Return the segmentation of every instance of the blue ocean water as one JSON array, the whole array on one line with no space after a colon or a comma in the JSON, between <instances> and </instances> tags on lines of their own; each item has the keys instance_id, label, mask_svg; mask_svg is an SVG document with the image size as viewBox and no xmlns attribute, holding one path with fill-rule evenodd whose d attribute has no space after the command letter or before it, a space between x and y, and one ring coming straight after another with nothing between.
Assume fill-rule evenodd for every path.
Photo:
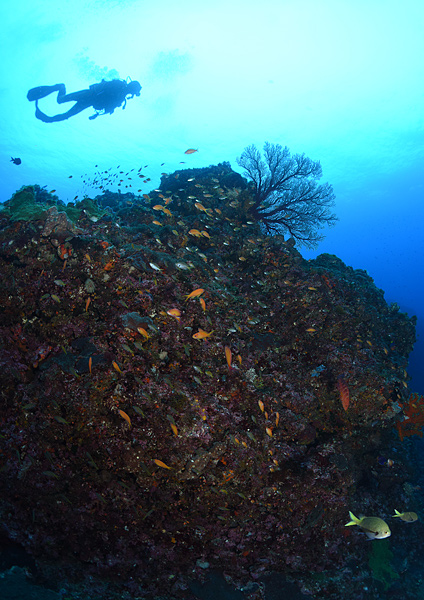
<instances>
[{"instance_id":1,"label":"blue ocean water","mask_svg":"<svg viewBox=\"0 0 424 600\"><path fill-rule=\"evenodd\" d=\"M403 311L418 315L418 339L409 368L413 390L424 393L423 282L424 278L422 220L423 94L419 57L423 54L422 30L424 10L419 0L408 0L401 6L393 1L381 2L291 1L265 0L260 10L255 2L214 2L212 6L200 2L79 0L29 2L24 0L0 8L3 26L1 76L0 201L5 201L24 184L38 183L68 202L78 195L96 193L95 172L109 170L117 174L142 166L149 181L140 187L147 192L158 184L161 172L172 172L177 168L206 166L227 160L237 169L236 159L246 145L254 143L260 148L266 140L288 146L292 153L303 153L322 164L323 178L335 187L338 222L314 252L305 252L306 258L328 251L355 268L366 269L391 302L397 302ZM89 110L59 123L44 123L34 118L35 106L25 98L29 88L64 83L69 94L97 82L118 77L137 79L142 85L141 96L128 102L127 108L89 122ZM56 104L56 93L40 101L40 108L51 116L72 106ZM182 153L191 146L200 151L188 157ZM22 164L9 163L11 157L20 157Z\"/></svg>"},{"instance_id":2,"label":"blue ocean water","mask_svg":"<svg viewBox=\"0 0 424 600\"><path fill-rule=\"evenodd\" d=\"M322 163L323 181L332 184L336 195L335 211L340 221L332 228L323 230L325 238L315 250L298 248L307 259L324 252L337 255L349 266L367 270L388 301L398 303L402 312L417 316L417 340L408 369L411 390L424 394L424 239L423 230L424 86L422 74L424 6L420 0L391 1L361 0L341 2L337 0L265 0L261 3L235 0L198 1L142 0L19 0L0 5L1 37L0 203L9 199L21 186L35 183L54 191L65 202L99 193L99 172L112 177L109 189L145 193L158 186L161 173L230 161L234 170L240 170L235 160L247 145L256 144L260 149L265 141L280 144ZM137 79L142 87L140 96L129 99L125 108L89 121L90 108L62 122L46 123L36 118L34 102L26 100L29 88L64 83L68 93L85 89L103 79ZM55 93L40 100L40 108L50 115L69 109L69 105L58 105ZM129 179L130 170L141 170L145 178ZM199 151L188 155L184 153L189 147ZM20 165L10 161L20 157Z\"/></svg>"},{"instance_id":3,"label":"blue ocean water","mask_svg":"<svg viewBox=\"0 0 424 600\"><path fill-rule=\"evenodd\" d=\"M314 252L304 252L306 258L328 251L355 268L366 269L391 302L397 302L403 311L418 315L418 339L409 367L413 390L424 393L423 281L424 277L422 220L423 208L423 85L419 76L424 8L418 0L408 0L401 6L395 2L360 2L265 1L259 10L256 3L217 1L211 6L200 2L82 0L57 2L46 0L35 3L24 0L0 8L2 23L1 130L0 201L5 201L24 184L38 183L68 202L78 195L96 193L95 172L109 169L117 174L142 166L149 181L140 187L147 192L158 184L161 171L171 172L177 168L206 166L227 160L237 169L236 158L247 144L279 143L322 163L324 180L334 185L338 222ZM118 77L137 79L142 85L141 96L128 102L127 108L89 122L89 110L59 123L44 123L34 118L35 106L25 98L29 88L64 83L69 94L97 82ZM40 101L40 108L51 116L72 106L56 104L56 93ZM200 151L188 157L183 154L188 146ZM22 164L9 163L11 157L20 157Z\"/></svg>"}]
</instances>

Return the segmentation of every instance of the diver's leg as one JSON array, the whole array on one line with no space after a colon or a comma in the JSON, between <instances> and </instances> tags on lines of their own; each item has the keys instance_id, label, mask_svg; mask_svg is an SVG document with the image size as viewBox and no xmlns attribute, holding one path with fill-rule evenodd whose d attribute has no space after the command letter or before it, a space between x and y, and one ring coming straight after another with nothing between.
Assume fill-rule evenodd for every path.
<instances>
[{"instance_id":1,"label":"diver's leg","mask_svg":"<svg viewBox=\"0 0 424 600\"><path fill-rule=\"evenodd\" d=\"M57 98L57 102L60 104L65 102L72 101L78 102L87 100L87 99L90 94L90 90L83 90L67 94L59 90Z\"/></svg>"},{"instance_id":2,"label":"diver's leg","mask_svg":"<svg viewBox=\"0 0 424 600\"><path fill-rule=\"evenodd\" d=\"M40 120L47 123L55 122L65 120L75 115L84 110L90 106L90 104L84 103L76 103L72 108L65 113L59 114L52 117L46 115L38 108L38 104L36 104L36 111L35 116Z\"/></svg>"},{"instance_id":3,"label":"diver's leg","mask_svg":"<svg viewBox=\"0 0 424 600\"><path fill-rule=\"evenodd\" d=\"M27 99L30 101L35 101L45 97L54 92L57 91L62 94L66 94L65 84L57 84L50 86L41 86L30 89L27 94Z\"/></svg>"}]
</instances>

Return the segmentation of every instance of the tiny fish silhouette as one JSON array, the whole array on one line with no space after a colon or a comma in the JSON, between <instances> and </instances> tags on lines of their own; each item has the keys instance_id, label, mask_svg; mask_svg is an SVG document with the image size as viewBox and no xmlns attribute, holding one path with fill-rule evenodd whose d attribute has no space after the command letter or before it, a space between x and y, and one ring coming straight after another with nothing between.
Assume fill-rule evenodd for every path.
<instances>
[{"instance_id":1,"label":"tiny fish silhouette","mask_svg":"<svg viewBox=\"0 0 424 600\"><path fill-rule=\"evenodd\" d=\"M12 162L16 165L20 165L22 161L21 160L20 158L15 158L11 157L11 162Z\"/></svg>"}]
</instances>

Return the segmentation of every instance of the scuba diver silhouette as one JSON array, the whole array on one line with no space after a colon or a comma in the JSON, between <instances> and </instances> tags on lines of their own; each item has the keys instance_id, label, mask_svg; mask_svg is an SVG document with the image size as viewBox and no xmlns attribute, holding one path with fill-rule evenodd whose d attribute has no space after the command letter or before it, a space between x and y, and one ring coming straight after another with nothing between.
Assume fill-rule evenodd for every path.
<instances>
[{"instance_id":1,"label":"scuba diver silhouette","mask_svg":"<svg viewBox=\"0 0 424 600\"><path fill-rule=\"evenodd\" d=\"M111 114L123 103L123 110L126 105L127 97L132 98L140 95L141 86L138 81L130 81L128 84L125 80L116 79L109 81L102 80L100 83L90 85L88 89L66 94L66 88L64 83L48 86L41 86L30 89L27 94L28 101L35 101L36 107L35 117L42 121L48 123L65 120L75 115L91 106L95 109L96 113L88 118L92 120L103 114ZM61 104L66 102L75 101L75 105L66 112L50 117L43 113L38 106L38 100L58 91L57 98L57 103Z\"/></svg>"}]
</instances>

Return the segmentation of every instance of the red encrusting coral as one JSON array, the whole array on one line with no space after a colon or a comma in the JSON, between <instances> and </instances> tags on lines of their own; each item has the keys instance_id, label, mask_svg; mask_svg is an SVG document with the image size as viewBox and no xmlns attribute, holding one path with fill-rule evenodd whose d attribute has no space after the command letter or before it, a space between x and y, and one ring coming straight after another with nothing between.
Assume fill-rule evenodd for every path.
<instances>
[{"instance_id":1,"label":"red encrusting coral","mask_svg":"<svg viewBox=\"0 0 424 600\"><path fill-rule=\"evenodd\" d=\"M403 403L399 403L402 409L404 419L396 423L396 425L400 440L403 441L405 437L415 435L423 438L424 418L424 396L412 392L407 401Z\"/></svg>"}]
</instances>

